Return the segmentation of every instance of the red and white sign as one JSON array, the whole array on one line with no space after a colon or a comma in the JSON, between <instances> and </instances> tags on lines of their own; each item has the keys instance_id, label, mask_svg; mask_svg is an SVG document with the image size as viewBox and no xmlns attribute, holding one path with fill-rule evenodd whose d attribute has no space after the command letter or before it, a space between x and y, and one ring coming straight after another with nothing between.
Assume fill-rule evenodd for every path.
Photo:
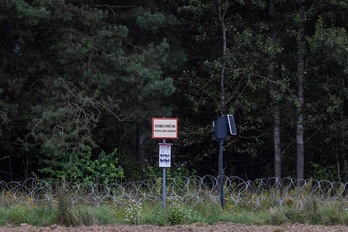
<instances>
[{"instance_id":1,"label":"red and white sign","mask_svg":"<svg viewBox=\"0 0 348 232\"><path fill-rule=\"evenodd\" d=\"M152 139L178 139L178 118L152 118Z\"/></svg>"}]
</instances>

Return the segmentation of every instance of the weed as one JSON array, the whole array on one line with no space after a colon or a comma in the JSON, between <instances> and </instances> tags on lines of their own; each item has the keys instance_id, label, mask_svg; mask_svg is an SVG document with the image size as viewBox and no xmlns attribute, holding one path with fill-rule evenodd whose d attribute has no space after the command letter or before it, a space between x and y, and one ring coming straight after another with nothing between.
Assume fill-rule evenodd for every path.
<instances>
[{"instance_id":1,"label":"weed","mask_svg":"<svg viewBox=\"0 0 348 232\"><path fill-rule=\"evenodd\" d=\"M189 208L177 200L174 200L170 206L166 214L167 222L171 225L186 224L184 223L190 220L192 215L193 215L193 211Z\"/></svg>"},{"instance_id":2,"label":"weed","mask_svg":"<svg viewBox=\"0 0 348 232\"><path fill-rule=\"evenodd\" d=\"M126 210L126 219L125 219L128 223L137 225L141 223L144 215L143 214L143 209L142 204L140 201L132 200L128 205L127 209Z\"/></svg>"}]
</instances>

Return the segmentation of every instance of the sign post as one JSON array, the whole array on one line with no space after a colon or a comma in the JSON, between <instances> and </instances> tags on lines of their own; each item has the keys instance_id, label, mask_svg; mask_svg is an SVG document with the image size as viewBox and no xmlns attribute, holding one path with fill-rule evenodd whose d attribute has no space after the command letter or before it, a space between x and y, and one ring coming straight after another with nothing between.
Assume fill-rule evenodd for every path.
<instances>
[{"instance_id":1,"label":"sign post","mask_svg":"<svg viewBox=\"0 0 348 232\"><path fill-rule=\"evenodd\" d=\"M223 189L223 144L224 140L222 139L220 139L218 140L219 144L219 177L220 195L220 202L223 209L225 208L224 203L224 198L223 194L224 190Z\"/></svg>"},{"instance_id":2,"label":"sign post","mask_svg":"<svg viewBox=\"0 0 348 232\"><path fill-rule=\"evenodd\" d=\"M166 168L170 168L171 166L171 143L166 143L166 139L163 139L163 143L159 143L159 167L162 167L163 169L162 174L163 178L162 189L162 210L165 211L166 211Z\"/></svg>"},{"instance_id":3,"label":"sign post","mask_svg":"<svg viewBox=\"0 0 348 232\"><path fill-rule=\"evenodd\" d=\"M166 168L171 168L171 148L172 144L166 142L166 139L178 139L178 118L152 118L152 139L161 139L164 141L161 143L159 143L159 167L163 168L162 177L162 209L165 213L166 209Z\"/></svg>"}]
</instances>

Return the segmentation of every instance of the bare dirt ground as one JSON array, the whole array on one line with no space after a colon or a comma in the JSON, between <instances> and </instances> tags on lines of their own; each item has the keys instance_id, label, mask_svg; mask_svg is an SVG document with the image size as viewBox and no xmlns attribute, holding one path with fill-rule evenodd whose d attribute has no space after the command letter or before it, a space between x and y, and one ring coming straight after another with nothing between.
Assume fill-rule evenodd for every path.
<instances>
[{"instance_id":1,"label":"bare dirt ground","mask_svg":"<svg viewBox=\"0 0 348 232\"><path fill-rule=\"evenodd\" d=\"M0 232L48 232L46 231L55 232L61 232L65 231L70 232L85 232L83 231L92 232L135 232L139 231L144 232L171 232L175 231L198 232L216 232L214 231L223 232L303 232L301 231L310 232L348 232L348 226L320 226L297 224L289 224L278 226L265 226L247 225L228 223L217 223L219 224L209 225L197 224L189 225L171 226L163 227L148 225L131 226L127 225L92 226L68 227L64 227L55 225L47 227L37 227L24 224L17 227L0 227Z\"/></svg>"}]
</instances>

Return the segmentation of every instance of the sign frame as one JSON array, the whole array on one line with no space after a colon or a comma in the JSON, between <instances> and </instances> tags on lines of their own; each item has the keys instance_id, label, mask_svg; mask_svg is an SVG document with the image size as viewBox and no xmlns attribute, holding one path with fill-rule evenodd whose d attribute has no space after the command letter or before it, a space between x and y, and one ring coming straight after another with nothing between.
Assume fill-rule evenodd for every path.
<instances>
[{"instance_id":1,"label":"sign frame","mask_svg":"<svg viewBox=\"0 0 348 232\"><path fill-rule=\"evenodd\" d=\"M152 120L152 139L178 139L178 118L167 118L153 117ZM156 125L158 125L161 127L156 127ZM166 131L169 129L171 129L170 131ZM163 129L162 130L162 131L159 130Z\"/></svg>"}]
</instances>

